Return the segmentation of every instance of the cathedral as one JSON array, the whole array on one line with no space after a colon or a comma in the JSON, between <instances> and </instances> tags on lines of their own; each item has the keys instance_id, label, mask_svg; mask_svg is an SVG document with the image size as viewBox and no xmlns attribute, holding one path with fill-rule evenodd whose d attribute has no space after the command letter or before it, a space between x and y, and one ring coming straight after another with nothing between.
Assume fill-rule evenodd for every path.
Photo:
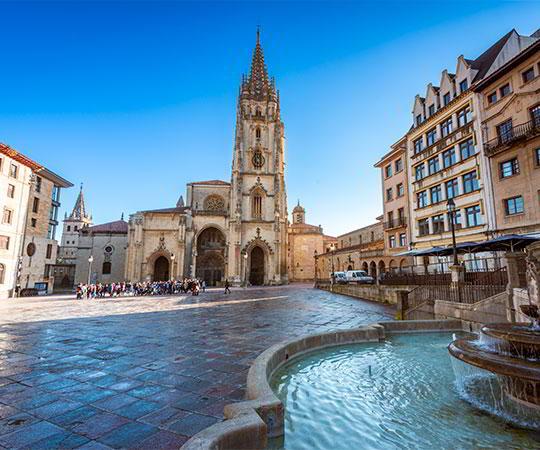
<instances>
[{"instance_id":1,"label":"cathedral","mask_svg":"<svg viewBox=\"0 0 540 450\"><path fill-rule=\"evenodd\" d=\"M284 125L281 120L279 95L273 79L269 78L258 32L249 75L242 78L237 107L237 114L231 178L230 182L215 180L192 182L187 185L185 201L181 196L175 207L155 210L139 211L129 217L128 244L125 265L125 278L132 281L157 280L195 276L206 281L210 285L221 285L226 278L233 284L239 285L247 282L254 285L288 283L288 224L284 166Z\"/></svg>"}]
</instances>

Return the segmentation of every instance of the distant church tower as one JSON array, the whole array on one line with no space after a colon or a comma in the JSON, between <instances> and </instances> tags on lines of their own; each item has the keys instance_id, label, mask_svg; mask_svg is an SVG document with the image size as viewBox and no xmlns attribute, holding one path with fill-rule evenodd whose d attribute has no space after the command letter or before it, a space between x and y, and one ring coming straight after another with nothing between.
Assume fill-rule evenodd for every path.
<instances>
[{"instance_id":1,"label":"distant church tower","mask_svg":"<svg viewBox=\"0 0 540 450\"><path fill-rule=\"evenodd\" d=\"M298 203L293 210L293 223L304 224L305 222L305 209L300 205L300 201L298 201Z\"/></svg>"},{"instance_id":2,"label":"distant church tower","mask_svg":"<svg viewBox=\"0 0 540 450\"><path fill-rule=\"evenodd\" d=\"M247 280L252 284L280 284L288 282L287 267L287 203L284 174L285 158L285 148L284 125L281 120L279 94L276 90L274 79L269 78L260 41L260 34L257 30L256 45L253 53L250 74L242 77L237 107L236 130L233 157L230 199L228 272L233 275L234 281Z\"/></svg>"},{"instance_id":3,"label":"distant church tower","mask_svg":"<svg viewBox=\"0 0 540 450\"><path fill-rule=\"evenodd\" d=\"M82 184L73 209L69 216L66 215L63 222L63 230L60 249L59 248L58 256L64 264L75 264L77 256L77 250L79 243L79 231L83 228L92 225L92 217L87 212L85 206Z\"/></svg>"}]
</instances>

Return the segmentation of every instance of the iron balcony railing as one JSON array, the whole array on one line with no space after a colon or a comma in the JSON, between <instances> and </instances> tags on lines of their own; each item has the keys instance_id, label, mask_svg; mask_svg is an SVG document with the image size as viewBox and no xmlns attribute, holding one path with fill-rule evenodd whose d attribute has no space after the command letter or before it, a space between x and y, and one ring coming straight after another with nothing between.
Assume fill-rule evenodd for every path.
<instances>
[{"instance_id":1,"label":"iron balcony railing","mask_svg":"<svg viewBox=\"0 0 540 450\"><path fill-rule=\"evenodd\" d=\"M534 119L528 122L514 126L508 130L485 144L485 151L488 156L492 156L505 148L510 146L517 141L534 137L540 134L540 117L535 117Z\"/></svg>"},{"instance_id":2,"label":"iron balcony railing","mask_svg":"<svg viewBox=\"0 0 540 450\"><path fill-rule=\"evenodd\" d=\"M403 227L407 225L406 217L398 217L385 222L384 222L383 226L385 230L394 228Z\"/></svg>"}]
</instances>

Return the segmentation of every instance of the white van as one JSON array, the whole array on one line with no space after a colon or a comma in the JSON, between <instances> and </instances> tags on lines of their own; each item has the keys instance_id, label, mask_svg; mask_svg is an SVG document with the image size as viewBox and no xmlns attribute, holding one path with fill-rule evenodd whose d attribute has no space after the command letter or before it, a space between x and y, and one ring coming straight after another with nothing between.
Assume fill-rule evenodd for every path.
<instances>
[{"instance_id":1,"label":"white van","mask_svg":"<svg viewBox=\"0 0 540 450\"><path fill-rule=\"evenodd\" d=\"M334 282L338 284L347 284L346 272L334 272ZM331 279L332 278L332 274L330 274Z\"/></svg>"},{"instance_id":2,"label":"white van","mask_svg":"<svg viewBox=\"0 0 540 450\"><path fill-rule=\"evenodd\" d=\"M373 284L375 280L364 271L362 270L351 270L346 272L346 278L347 282L353 283L364 284Z\"/></svg>"}]
</instances>

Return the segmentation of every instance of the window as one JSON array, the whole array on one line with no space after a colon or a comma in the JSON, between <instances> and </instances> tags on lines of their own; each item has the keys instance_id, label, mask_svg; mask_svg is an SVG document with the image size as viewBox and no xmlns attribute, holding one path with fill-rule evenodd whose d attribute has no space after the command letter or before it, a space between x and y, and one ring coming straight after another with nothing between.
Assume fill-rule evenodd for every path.
<instances>
[{"instance_id":1,"label":"window","mask_svg":"<svg viewBox=\"0 0 540 450\"><path fill-rule=\"evenodd\" d=\"M496 102L497 100L497 95L496 91L495 91L490 94L488 94L487 99L489 104L492 104Z\"/></svg>"},{"instance_id":2,"label":"window","mask_svg":"<svg viewBox=\"0 0 540 450\"><path fill-rule=\"evenodd\" d=\"M395 161L395 171L396 173L402 171L403 169L403 162L401 158Z\"/></svg>"},{"instance_id":3,"label":"window","mask_svg":"<svg viewBox=\"0 0 540 450\"><path fill-rule=\"evenodd\" d=\"M460 150L461 160L464 160L472 156L476 153L474 144L472 138L471 138L459 144Z\"/></svg>"},{"instance_id":4,"label":"window","mask_svg":"<svg viewBox=\"0 0 540 450\"><path fill-rule=\"evenodd\" d=\"M443 102L444 106L448 105L450 103L451 97L449 92L445 94L444 94L443 98Z\"/></svg>"},{"instance_id":5,"label":"window","mask_svg":"<svg viewBox=\"0 0 540 450\"><path fill-rule=\"evenodd\" d=\"M111 274L111 263L107 261L102 263L102 274Z\"/></svg>"},{"instance_id":6,"label":"window","mask_svg":"<svg viewBox=\"0 0 540 450\"><path fill-rule=\"evenodd\" d=\"M256 128L256 132L255 132L257 140L258 139L262 138L261 137L261 132L260 128Z\"/></svg>"},{"instance_id":7,"label":"window","mask_svg":"<svg viewBox=\"0 0 540 450\"><path fill-rule=\"evenodd\" d=\"M453 198L459 195L459 191L458 182L457 178L450 180L445 183L446 193L446 198L449 199Z\"/></svg>"},{"instance_id":8,"label":"window","mask_svg":"<svg viewBox=\"0 0 540 450\"><path fill-rule=\"evenodd\" d=\"M458 209L452 214L448 213L447 216L449 225L451 225L452 218L453 216L454 228L457 229L461 229L462 227L461 217L461 213Z\"/></svg>"},{"instance_id":9,"label":"window","mask_svg":"<svg viewBox=\"0 0 540 450\"><path fill-rule=\"evenodd\" d=\"M36 178L35 191L39 193L40 191L41 193L42 179L42 178L38 176Z\"/></svg>"},{"instance_id":10,"label":"window","mask_svg":"<svg viewBox=\"0 0 540 450\"><path fill-rule=\"evenodd\" d=\"M18 167L17 165L12 163L10 166L9 176L13 178L17 178L18 172Z\"/></svg>"},{"instance_id":11,"label":"window","mask_svg":"<svg viewBox=\"0 0 540 450\"><path fill-rule=\"evenodd\" d=\"M404 194L404 187L403 183L399 183L396 187L397 193L397 197L402 197Z\"/></svg>"},{"instance_id":12,"label":"window","mask_svg":"<svg viewBox=\"0 0 540 450\"><path fill-rule=\"evenodd\" d=\"M417 205L419 209L428 205L428 202L427 191L423 191L418 193L417 194Z\"/></svg>"},{"instance_id":13,"label":"window","mask_svg":"<svg viewBox=\"0 0 540 450\"><path fill-rule=\"evenodd\" d=\"M439 157L435 157L428 160L428 171L429 175L431 175L439 171L440 169Z\"/></svg>"},{"instance_id":14,"label":"window","mask_svg":"<svg viewBox=\"0 0 540 450\"><path fill-rule=\"evenodd\" d=\"M511 92L510 84L508 83L507 83L500 88L500 97L502 98L510 94Z\"/></svg>"},{"instance_id":15,"label":"window","mask_svg":"<svg viewBox=\"0 0 540 450\"><path fill-rule=\"evenodd\" d=\"M33 213L38 213L39 209L39 199L40 198L34 197L33 201L32 210Z\"/></svg>"},{"instance_id":16,"label":"window","mask_svg":"<svg viewBox=\"0 0 540 450\"><path fill-rule=\"evenodd\" d=\"M253 195L252 200L252 217L258 219L262 218L262 195L258 192Z\"/></svg>"},{"instance_id":17,"label":"window","mask_svg":"<svg viewBox=\"0 0 540 450\"><path fill-rule=\"evenodd\" d=\"M74 227L74 231L77 232L78 230L78 226L75 225Z\"/></svg>"},{"instance_id":18,"label":"window","mask_svg":"<svg viewBox=\"0 0 540 450\"><path fill-rule=\"evenodd\" d=\"M521 196L517 196L515 197L509 198L504 200L505 210L506 215L514 215L519 214L524 212L524 204L523 197Z\"/></svg>"},{"instance_id":19,"label":"window","mask_svg":"<svg viewBox=\"0 0 540 450\"><path fill-rule=\"evenodd\" d=\"M424 236L429 234L429 220L427 219L422 219L418 221L418 224L419 236Z\"/></svg>"},{"instance_id":20,"label":"window","mask_svg":"<svg viewBox=\"0 0 540 450\"><path fill-rule=\"evenodd\" d=\"M414 141L414 152L415 154L420 153L423 149L423 138L421 137Z\"/></svg>"},{"instance_id":21,"label":"window","mask_svg":"<svg viewBox=\"0 0 540 450\"><path fill-rule=\"evenodd\" d=\"M404 208L402 207L398 209L398 216L400 223L400 224L404 224L405 218L404 212Z\"/></svg>"},{"instance_id":22,"label":"window","mask_svg":"<svg viewBox=\"0 0 540 450\"><path fill-rule=\"evenodd\" d=\"M5 278L5 266L4 264L0 264L0 284L4 284Z\"/></svg>"},{"instance_id":23,"label":"window","mask_svg":"<svg viewBox=\"0 0 540 450\"><path fill-rule=\"evenodd\" d=\"M13 215L13 211L9 209L5 208L4 208L3 212L2 223L6 224L10 224L12 223Z\"/></svg>"},{"instance_id":24,"label":"window","mask_svg":"<svg viewBox=\"0 0 540 450\"><path fill-rule=\"evenodd\" d=\"M386 191L386 199L387 201L391 201L393 198L393 192L392 188L387 188Z\"/></svg>"},{"instance_id":25,"label":"window","mask_svg":"<svg viewBox=\"0 0 540 450\"><path fill-rule=\"evenodd\" d=\"M466 79L464 80L462 80L459 84L460 89L460 93L461 93L465 92L468 88L468 80Z\"/></svg>"},{"instance_id":26,"label":"window","mask_svg":"<svg viewBox=\"0 0 540 450\"><path fill-rule=\"evenodd\" d=\"M540 166L540 148L536 148L538 149L535 149L535 157L536 165Z\"/></svg>"},{"instance_id":27,"label":"window","mask_svg":"<svg viewBox=\"0 0 540 450\"><path fill-rule=\"evenodd\" d=\"M71 227L69 224L67 227L67 231L70 232L71 231Z\"/></svg>"},{"instance_id":28,"label":"window","mask_svg":"<svg viewBox=\"0 0 540 450\"><path fill-rule=\"evenodd\" d=\"M440 184L431 188L430 189L431 203L433 204L438 203L442 201L442 197L441 193L442 193Z\"/></svg>"},{"instance_id":29,"label":"window","mask_svg":"<svg viewBox=\"0 0 540 450\"><path fill-rule=\"evenodd\" d=\"M434 216L432 219L432 225L433 231L431 233L436 234L444 232L445 229L444 224L444 215L440 215Z\"/></svg>"},{"instance_id":30,"label":"window","mask_svg":"<svg viewBox=\"0 0 540 450\"><path fill-rule=\"evenodd\" d=\"M461 127L465 125L470 122L472 118L472 114L469 106L465 108L461 109L457 114L458 127Z\"/></svg>"},{"instance_id":31,"label":"window","mask_svg":"<svg viewBox=\"0 0 540 450\"><path fill-rule=\"evenodd\" d=\"M60 187L58 186L54 186L52 190L52 194L51 196L53 201L58 202L60 201Z\"/></svg>"},{"instance_id":32,"label":"window","mask_svg":"<svg viewBox=\"0 0 540 450\"><path fill-rule=\"evenodd\" d=\"M504 122L498 125L497 128L497 134L499 138L499 140L503 143L505 143L511 140L513 134L512 119L509 119Z\"/></svg>"},{"instance_id":33,"label":"window","mask_svg":"<svg viewBox=\"0 0 540 450\"><path fill-rule=\"evenodd\" d=\"M0 235L0 249L5 249L5 250L9 249L10 238L7 236Z\"/></svg>"},{"instance_id":34,"label":"window","mask_svg":"<svg viewBox=\"0 0 540 450\"><path fill-rule=\"evenodd\" d=\"M14 198L15 194L15 186L9 183L7 191L7 196L10 198Z\"/></svg>"},{"instance_id":35,"label":"window","mask_svg":"<svg viewBox=\"0 0 540 450\"><path fill-rule=\"evenodd\" d=\"M442 156L443 158L443 168L447 168L455 164L456 162L456 155L455 148L453 147L443 152Z\"/></svg>"},{"instance_id":36,"label":"window","mask_svg":"<svg viewBox=\"0 0 540 450\"><path fill-rule=\"evenodd\" d=\"M387 178L392 176L392 166L390 164L385 167L385 177Z\"/></svg>"},{"instance_id":37,"label":"window","mask_svg":"<svg viewBox=\"0 0 540 450\"><path fill-rule=\"evenodd\" d=\"M427 132L427 145L429 146L435 143L436 139L436 128L433 128Z\"/></svg>"},{"instance_id":38,"label":"window","mask_svg":"<svg viewBox=\"0 0 540 450\"><path fill-rule=\"evenodd\" d=\"M391 248L395 248L396 246L396 240L394 235L390 235L392 236L389 236L389 247Z\"/></svg>"},{"instance_id":39,"label":"window","mask_svg":"<svg viewBox=\"0 0 540 450\"><path fill-rule=\"evenodd\" d=\"M47 238L50 239L55 239L56 227L56 225L52 223L49 223L48 227Z\"/></svg>"},{"instance_id":40,"label":"window","mask_svg":"<svg viewBox=\"0 0 540 450\"><path fill-rule=\"evenodd\" d=\"M535 126L540 126L540 105L538 105L530 109L531 118Z\"/></svg>"},{"instance_id":41,"label":"window","mask_svg":"<svg viewBox=\"0 0 540 450\"><path fill-rule=\"evenodd\" d=\"M425 175L425 166L423 162L415 167L415 177L416 181L423 179Z\"/></svg>"},{"instance_id":42,"label":"window","mask_svg":"<svg viewBox=\"0 0 540 450\"><path fill-rule=\"evenodd\" d=\"M534 67L530 67L529 69L525 70L522 74L522 79L524 83L526 83L534 79Z\"/></svg>"},{"instance_id":43,"label":"window","mask_svg":"<svg viewBox=\"0 0 540 450\"><path fill-rule=\"evenodd\" d=\"M441 131L442 137L445 137L449 135L452 131L452 125L453 127L452 121L452 117L441 123Z\"/></svg>"},{"instance_id":44,"label":"window","mask_svg":"<svg viewBox=\"0 0 540 450\"><path fill-rule=\"evenodd\" d=\"M463 187L464 193L469 193L479 189L479 185L476 170L463 175Z\"/></svg>"},{"instance_id":45,"label":"window","mask_svg":"<svg viewBox=\"0 0 540 450\"><path fill-rule=\"evenodd\" d=\"M510 177L514 175L519 174L519 163L517 158L513 158L511 159L500 163L500 176L501 178L505 178Z\"/></svg>"},{"instance_id":46,"label":"window","mask_svg":"<svg viewBox=\"0 0 540 450\"><path fill-rule=\"evenodd\" d=\"M52 257L52 253L53 245L51 244L47 244L46 253L46 259L50 259Z\"/></svg>"},{"instance_id":47,"label":"window","mask_svg":"<svg viewBox=\"0 0 540 450\"><path fill-rule=\"evenodd\" d=\"M31 218L31 226L32 228L36 228L37 224L37 219L35 218Z\"/></svg>"},{"instance_id":48,"label":"window","mask_svg":"<svg viewBox=\"0 0 540 450\"><path fill-rule=\"evenodd\" d=\"M416 125L419 126L422 122L422 115L420 114L416 116Z\"/></svg>"},{"instance_id":49,"label":"window","mask_svg":"<svg viewBox=\"0 0 540 450\"><path fill-rule=\"evenodd\" d=\"M405 233L401 233L399 236L399 246L401 247L405 247L407 242L406 238L406 234Z\"/></svg>"},{"instance_id":50,"label":"window","mask_svg":"<svg viewBox=\"0 0 540 450\"><path fill-rule=\"evenodd\" d=\"M471 227L475 226L480 225L482 224L482 220L480 211L480 207L479 205L475 205L467 208L465 208L465 212L467 227Z\"/></svg>"},{"instance_id":51,"label":"window","mask_svg":"<svg viewBox=\"0 0 540 450\"><path fill-rule=\"evenodd\" d=\"M390 227L393 227L393 211L389 211L387 214L387 218L388 224Z\"/></svg>"},{"instance_id":52,"label":"window","mask_svg":"<svg viewBox=\"0 0 540 450\"><path fill-rule=\"evenodd\" d=\"M435 105L433 104L429 106L428 111L429 116L432 116L435 112Z\"/></svg>"}]
</instances>

